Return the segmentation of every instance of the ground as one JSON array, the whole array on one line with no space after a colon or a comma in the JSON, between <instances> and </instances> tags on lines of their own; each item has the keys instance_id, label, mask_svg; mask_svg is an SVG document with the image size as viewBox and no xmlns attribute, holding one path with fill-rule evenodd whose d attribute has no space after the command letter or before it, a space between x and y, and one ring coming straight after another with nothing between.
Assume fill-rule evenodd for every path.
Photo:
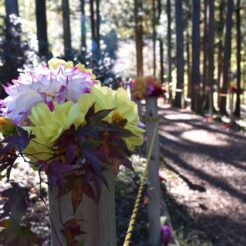
<instances>
[{"instance_id":1,"label":"ground","mask_svg":"<svg viewBox=\"0 0 246 246\"><path fill-rule=\"evenodd\" d=\"M227 125L213 121L209 121L186 110L179 110L161 107L160 111L161 115L160 131L161 149L163 168L166 178L166 183L165 200L169 207L169 211L174 225L178 231L182 226L187 227L194 231L198 236L206 238L210 240L214 246L246 246L246 134L232 130Z\"/></svg>"}]
</instances>

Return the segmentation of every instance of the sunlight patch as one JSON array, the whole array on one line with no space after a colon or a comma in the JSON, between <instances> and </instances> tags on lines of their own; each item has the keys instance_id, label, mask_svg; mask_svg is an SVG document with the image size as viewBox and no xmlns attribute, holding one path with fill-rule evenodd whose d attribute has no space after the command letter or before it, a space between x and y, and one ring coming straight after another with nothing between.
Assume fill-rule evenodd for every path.
<instances>
[{"instance_id":1,"label":"sunlight patch","mask_svg":"<svg viewBox=\"0 0 246 246\"><path fill-rule=\"evenodd\" d=\"M222 134L216 133L216 134L203 130L189 130L191 131L187 131L181 134L181 137L186 140L196 143L215 146L227 146L228 144L227 137Z\"/></svg>"}]
</instances>

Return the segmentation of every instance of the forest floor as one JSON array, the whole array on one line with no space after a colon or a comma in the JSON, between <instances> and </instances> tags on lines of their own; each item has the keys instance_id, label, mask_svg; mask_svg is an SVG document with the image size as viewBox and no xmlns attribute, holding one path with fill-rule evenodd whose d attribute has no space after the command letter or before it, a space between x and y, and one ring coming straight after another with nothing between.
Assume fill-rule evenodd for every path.
<instances>
[{"instance_id":1,"label":"forest floor","mask_svg":"<svg viewBox=\"0 0 246 246\"><path fill-rule=\"evenodd\" d=\"M178 236L184 237L188 245L200 246L205 244L188 243L194 234L197 238L203 238L212 242L214 246L246 246L246 137L245 133L232 130L225 124L213 121L209 121L202 117L194 114L187 110L179 110L161 106L160 111L161 116L160 129L161 152L162 158L162 168L166 178L164 198L171 216L172 222Z\"/></svg>"}]
</instances>

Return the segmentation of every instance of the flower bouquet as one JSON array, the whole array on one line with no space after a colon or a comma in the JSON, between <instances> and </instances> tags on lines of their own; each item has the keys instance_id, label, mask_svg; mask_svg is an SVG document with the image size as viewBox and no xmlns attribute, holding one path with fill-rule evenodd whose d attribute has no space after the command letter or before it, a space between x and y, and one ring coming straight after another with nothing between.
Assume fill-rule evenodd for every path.
<instances>
[{"instance_id":1,"label":"flower bouquet","mask_svg":"<svg viewBox=\"0 0 246 246\"><path fill-rule=\"evenodd\" d=\"M70 193L69 199L71 199L72 211L69 218L59 218L61 226L58 231L63 231L64 240L66 244L62 242L57 245L75 245L80 241L81 235L88 232L81 230L80 221L74 216L85 196L99 203L102 187L108 187L108 180L104 173L109 170L116 176L120 165L132 169L132 165L128 158L135 147L143 143L143 130L139 126L139 119L136 104L129 99L125 89L114 91L107 87L101 86L91 71L87 69L81 64L75 65L71 62L67 62L54 58L49 61L48 65L41 66L20 75L18 79L13 81L4 88L8 95L5 99L0 101L1 116L0 121L0 127L3 137L1 142L0 173L5 172L8 180L10 179L11 171L15 164L17 158L22 157L35 170L46 173L49 191L56 190L55 200Z\"/></svg>"},{"instance_id":2,"label":"flower bouquet","mask_svg":"<svg viewBox=\"0 0 246 246\"><path fill-rule=\"evenodd\" d=\"M158 97L163 96L163 91L162 87L161 82L154 77L153 76L150 76L142 78L139 77L132 81L131 89L132 97L132 98L136 100L140 100L145 99L149 97Z\"/></svg>"}]
</instances>

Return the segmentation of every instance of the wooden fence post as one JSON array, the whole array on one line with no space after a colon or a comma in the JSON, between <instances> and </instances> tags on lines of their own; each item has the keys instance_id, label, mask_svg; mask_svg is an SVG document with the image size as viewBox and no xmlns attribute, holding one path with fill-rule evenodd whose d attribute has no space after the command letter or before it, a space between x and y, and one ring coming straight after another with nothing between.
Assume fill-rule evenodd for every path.
<instances>
[{"instance_id":1,"label":"wooden fence post","mask_svg":"<svg viewBox=\"0 0 246 246\"><path fill-rule=\"evenodd\" d=\"M87 196L83 194L82 201L75 215L75 218L80 221L80 229L87 233L79 237L79 240L83 241L83 246L116 246L116 235L115 212L115 195L114 184L115 178L111 170L103 172L108 183L108 188L103 185L100 199L99 204L97 204ZM57 198L58 191L55 186L52 190L52 192L49 188L49 202L51 222L51 230L52 246L67 246L64 237L63 231L63 227L62 223L64 223L72 217L72 206L71 195L70 193L59 198Z\"/></svg>"},{"instance_id":2,"label":"wooden fence post","mask_svg":"<svg viewBox=\"0 0 246 246\"><path fill-rule=\"evenodd\" d=\"M157 134L154 144L153 152L152 153L149 171L148 178L148 196L150 200L148 207L149 234L149 244L147 245L154 246L160 246L160 201L161 201L160 197L160 193L159 166L159 138ZM157 97L149 97L146 101L146 118L145 116L146 124L147 146L147 153L150 147L150 139L152 138L155 127L159 127L158 112L157 101Z\"/></svg>"}]
</instances>

